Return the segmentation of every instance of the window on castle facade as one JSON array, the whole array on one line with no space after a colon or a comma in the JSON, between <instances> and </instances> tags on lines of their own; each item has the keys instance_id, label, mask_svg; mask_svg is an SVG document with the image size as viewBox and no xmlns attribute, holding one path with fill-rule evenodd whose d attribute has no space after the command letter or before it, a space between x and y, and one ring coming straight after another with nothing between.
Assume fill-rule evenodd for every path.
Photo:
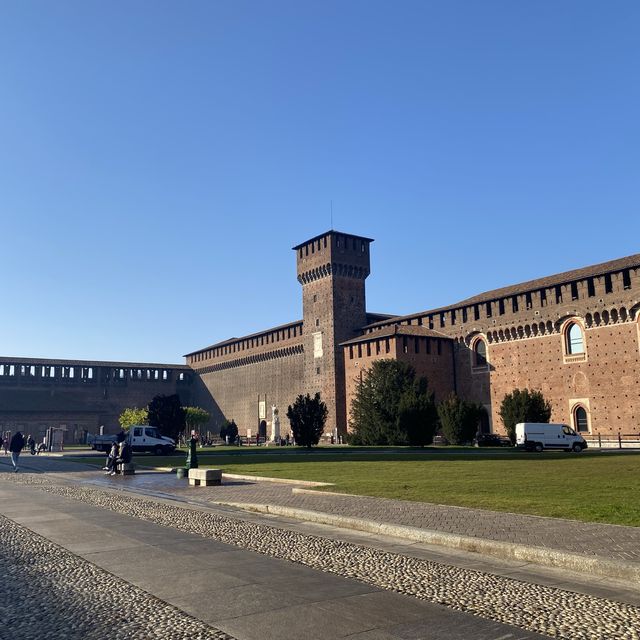
<instances>
[{"instance_id":1,"label":"window on castle facade","mask_svg":"<svg viewBox=\"0 0 640 640\"><path fill-rule=\"evenodd\" d=\"M498 303L498 307L499 315L504 315L505 311L504 301L502 298Z\"/></svg>"},{"instance_id":2,"label":"window on castle facade","mask_svg":"<svg viewBox=\"0 0 640 640\"><path fill-rule=\"evenodd\" d=\"M403 353L408 353L408 341L406 336L404 336L403 339Z\"/></svg>"},{"instance_id":3,"label":"window on castle facade","mask_svg":"<svg viewBox=\"0 0 640 640\"><path fill-rule=\"evenodd\" d=\"M592 278L588 278L587 281L587 292L589 297L593 297L595 296L595 292L594 279Z\"/></svg>"},{"instance_id":4,"label":"window on castle facade","mask_svg":"<svg viewBox=\"0 0 640 640\"><path fill-rule=\"evenodd\" d=\"M560 286L555 286L555 292L556 304L558 304L562 303L562 287Z\"/></svg>"},{"instance_id":5,"label":"window on castle facade","mask_svg":"<svg viewBox=\"0 0 640 640\"><path fill-rule=\"evenodd\" d=\"M630 272L628 269L624 269L622 273L623 279L623 288L626 289L630 289L631 287L631 283Z\"/></svg>"},{"instance_id":6,"label":"window on castle facade","mask_svg":"<svg viewBox=\"0 0 640 640\"><path fill-rule=\"evenodd\" d=\"M528 310L532 308L532 295L529 291L525 296L526 308Z\"/></svg>"},{"instance_id":7,"label":"window on castle facade","mask_svg":"<svg viewBox=\"0 0 640 640\"><path fill-rule=\"evenodd\" d=\"M604 278L605 280L605 293L613 293L612 278L611 274L605 274Z\"/></svg>"},{"instance_id":8,"label":"window on castle facade","mask_svg":"<svg viewBox=\"0 0 640 640\"><path fill-rule=\"evenodd\" d=\"M491 302L487 302L486 305L486 316L488 317L492 317L492 313Z\"/></svg>"},{"instance_id":9,"label":"window on castle facade","mask_svg":"<svg viewBox=\"0 0 640 640\"><path fill-rule=\"evenodd\" d=\"M517 313L518 311L518 298L517 296L513 296L512 299L512 308L514 313Z\"/></svg>"},{"instance_id":10,"label":"window on castle facade","mask_svg":"<svg viewBox=\"0 0 640 640\"><path fill-rule=\"evenodd\" d=\"M588 418L587 413L584 407L578 405L574 412L574 424L577 432L589 432Z\"/></svg>"},{"instance_id":11,"label":"window on castle facade","mask_svg":"<svg viewBox=\"0 0 640 640\"><path fill-rule=\"evenodd\" d=\"M577 300L579 299L578 286L576 282L572 282L571 285L571 296L572 300Z\"/></svg>"},{"instance_id":12,"label":"window on castle facade","mask_svg":"<svg viewBox=\"0 0 640 640\"><path fill-rule=\"evenodd\" d=\"M584 353L584 338L581 326L577 323L571 323L566 334L567 338L567 353L572 355Z\"/></svg>"},{"instance_id":13,"label":"window on castle facade","mask_svg":"<svg viewBox=\"0 0 640 640\"><path fill-rule=\"evenodd\" d=\"M478 339L475 343L473 349L473 365L476 367L485 367L487 364L487 349L486 344L483 339Z\"/></svg>"},{"instance_id":14,"label":"window on castle facade","mask_svg":"<svg viewBox=\"0 0 640 640\"><path fill-rule=\"evenodd\" d=\"M541 306L545 306L547 298L546 297L546 291L545 289L541 289L539 293L540 293L540 302Z\"/></svg>"}]
</instances>

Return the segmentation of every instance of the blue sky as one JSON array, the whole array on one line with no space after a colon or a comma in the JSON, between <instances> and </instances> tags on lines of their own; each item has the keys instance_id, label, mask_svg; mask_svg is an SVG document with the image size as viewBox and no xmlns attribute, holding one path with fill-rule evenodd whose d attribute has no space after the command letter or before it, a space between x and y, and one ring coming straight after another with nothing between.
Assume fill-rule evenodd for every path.
<instances>
[{"instance_id":1,"label":"blue sky","mask_svg":"<svg viewBox=\"0 0 640 640\"><path fill-rule=\"evenodd\" d=\"M301 291L295 277L294 245L331 227L331 204L335 229L375 238L367 295L369 311L408 313L448 304L490 289L638 252L640 185L640 4L636 2L313 1L127 2L4 0L0 5L0 309L0 355L168 362L181 362L183 354L215 342L301 318Z\"/></svg>"}]
</instances>

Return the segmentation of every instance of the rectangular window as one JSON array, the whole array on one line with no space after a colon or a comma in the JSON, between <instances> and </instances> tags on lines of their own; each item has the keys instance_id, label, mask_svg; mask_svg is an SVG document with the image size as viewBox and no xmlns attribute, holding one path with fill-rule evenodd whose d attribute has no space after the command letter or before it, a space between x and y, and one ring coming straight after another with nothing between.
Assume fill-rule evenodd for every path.
<instances>
[{"instance_id":1,"label":"rectangular window","mask_svg":"<svg viewBox=\"0 0 640 640\"><path fill-rule=\"evenodd\" d=\"M562 287L558 285L559 286L555 286L555 292L556 304L562 303Z\"/></svg>"},{"instance_id":2,"label":"rectangular window","mask_svg":"<svg viewBox=\"0 0 640 640\"><path fill-rule=\"evenodd\" d=\"M379 355L380 353L380 340L376 340L375 345L376 343L376 354Z\"/></svg>"},{"instance_id":3,"label":"rectangular window","mask_svg":"<svg viewBox=\"0 0 640 640\"><path fill-rule=\"evenodd\" d=\"M439 318L440 326L441 328L445 327L445 313L440 313L440 320Z\"/></svg>"},{"instance_id":4,"label":"rectangular window","mask_svg":"<svg viewBox=\"0 0 640 640\"><path fill-rule=\"evenodd\" d=\"M408 341L406 336L404 336L403 339L403 353L408 353Z\"/></svg>"},{"instance_id":5,"label":"rectangular window","mask_svg":"<svg viewBox=\"0 0 640 640\"><path fill-rule=\"evenodd\" d=\"M463 323L466 323L468 318L468 315L467 308L463 308L462 313L462 319Z\"/></svg>"},{"instance_id":6,"label":"rectangular window","mask_svg":"<svg viewBox=\"0 0 640 640\"><path fill-rule=\"evenodd\" d=\"M386 353L389 353L390 351L390 342L389 338L386 338L385 341L385 349Z\"/></svg>"},{"instance_id":7,"label":"rectangular window","mask_svg":"<svg viewBox=\"0 0 640 640\"><path fill-rule=\"evenodd\" d=\"M168 381L168 372L167 370L163 370L162 373L162 380L164 381Z\"/></svg>"},{"instance_id":8,"label":"rectangular window","mask_svg":"<svg viewBox=\"0 0 640 640\"><path fill-rule=\"evenodd\" d=\"M371 344L368 342L366 346L367 348L367 357L370 357L371 355Z\"/></svg>"},{"instance_id":9,"label":"rectangular window","mask_svg":"<svg viewBox=\"0 0 640 640\"><path fill-rule=\"evenodd\" d=\"M518 296L513 296L512 299L512 309L514 313L517 313L518 311Z\"/></svg>"},{"instance_id":10,"label":"rectangular window","mask_svg":"<svg viewBox=\"0 0 640 640\"><path fill-rule=\"evenodd\" d=\"M489 317L487 318L492 317L492 311L491 302L487 302L486 305L486 316Z\"/></svg>"},{"instance_id":11,"label":"rectangular window","mask_svg":"<svg viewBox=\"0 0 640 640\"><path fill-rule=\"evenodd\" d=\"M358 350L358 358L361 358L362 356L362 345L360 344L359 343L357 348Z\"/></svg>"},{"instance_id":12,"label":"rectangular window","mask_svg":"<svg viewBox=\"0 0 640 640\"><path fill-rule=\"evenodd\" d=\"M428 323L429 329L434 329L434 327L433 316L429 316L428 319Z\"/></svg>"},{"instance_id":13,"label":"rectangular window","mask_svg":"<svg viewBox=\"0 0 640 640\"><path fill-rule=\"evenodd\" d=\"M480 319L480 314L479 305L475 304L473 308L474 310L474 320L476 320L476 321Z\"/></svg>"},{"instance_id":14,"label":"rectangular window","mask_svg":"<svg viewBox=\"0 0 640 640\"><path fill-rule=\"evenodd\" d=\"M528 310L531 309L533 305L532 302L532 296L531 292L529 292L525 294L526 309Z\"/></svg>"},{"instance_id":15,"label":"rectangular window","mask_svg":"<svg viewBox=\"0 0 640 640\"><path fill-rule=\"evenodd\" d=\"M540 302L542 307L546 306L546 302L547 300L546 295L546 291L545 289L541 289L539 292L540 296Z\"/></svg>"},{"instance_id":16,"label":"rectangular window","mask_svg":"<svg viewBox=\"0 0 640 640\"><path fill-rule=\"evenodd\" d=\"M595 295L595 290L594 279L592 278L588 278L587 281L587 289L588 297L594 297Z\"/></svg>"},{"instance_id":17,"label":"rectangular window","mask_svg":"<svg viewBox=\"0 0 640 640\"><path fill-rule=\"evenodd\" d=\"M351 344L349 347L349 359L352 360L353 358L353 347Z\"/></svg>"},{"instance_id":18,"label":"rectangular window","mask_svg":"<svg viewBox=\"0 0 640 640\"><path fill-rule=\"evenodd\" d=\"M623 279L623 287L625 290L631 288L631 283L630 272L628 269L624 269L622 273Z\"/></svg>"},{"instance_id":19,"label":"rectangular window","mask_svg":"<svg viewBox=\"0 0 640 640\"><path fill-rule=\"evenodd\" d=\"M417 322L418 326L422 326L423 324L423 318L421 317L420 316L417 320Z\"/></svg>"},{"instance_id":20,"label":"rectangular window","mask_svg":"<svg viewBox=\"0 0 640 640\"><path fill-rule=\"evenodd\" d=\"M455 325L456 323L456 310L451 310L450 314L451 320L451 325Z\"/></svg>"},{"instance_id":21,"label":"rectangular window","mask_svg":"<svg viewBox=\"0 0 640 640\"><path fill-rule=\"evenodd\" d=\"M180 372L178 375L178 379L179 381L183 381L185 380L185 376L184 372Z\"/></svg>"},{"instance_id":22,"label":"rectangular window","mask_svg":"<svg viewBox=\"0 0 640 640\"><path fill-rule=\"evenodd\" d=\"M505 312L504 301L502 298L500 301L499 299L498 305L499 315L504 315Z\"/></svg>"},{"instance_id":23,"label":"rectangular window","mask_svg":"<svg viewBox=\"0 0 640 640\"><path fill-rule=\"evenodd\" d=\"M572 282L570 286L571 290L571 296L572 300L578 300L579 298L578 287L577 282Z\"/></svg>"}]
</instances>

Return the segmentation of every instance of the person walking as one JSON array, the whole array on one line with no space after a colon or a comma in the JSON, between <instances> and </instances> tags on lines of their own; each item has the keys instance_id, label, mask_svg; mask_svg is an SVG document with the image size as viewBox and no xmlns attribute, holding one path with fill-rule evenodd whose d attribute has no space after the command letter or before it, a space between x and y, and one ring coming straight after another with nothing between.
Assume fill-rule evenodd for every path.
<instances>
[{"instance_id":1,"label":"person walking","mask_svg":"<svg viewBox=\"0 0 640 640\"><path fill-rule=\"evenodd\" d=\"M20 454L25 445L25 441L23 436L19 430L13 436L10 443L9 448L11 453L11 457L12 463L14 467L14 472L18 472L18 462Z\"/></svg>"}]
</instances>

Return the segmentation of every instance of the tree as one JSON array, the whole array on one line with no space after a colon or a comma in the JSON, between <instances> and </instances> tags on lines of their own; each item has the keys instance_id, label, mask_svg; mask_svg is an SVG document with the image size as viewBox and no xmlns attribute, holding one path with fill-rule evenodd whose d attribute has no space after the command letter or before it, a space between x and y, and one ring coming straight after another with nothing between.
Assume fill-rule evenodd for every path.
<instances>
[{"instance_id":1,"label":"tree","mask_svg":"<svg viewBox=\"0 0 640 640\"><path fill-rule=\"evenodd\" d=\"M286 415L290 422L295 443L308 448L318 444L320 438L323 433L328 411L326 405L320 398L320 394L316 393L312 399L308 393L306 396L298 395L293 405L289 405Z\"/></svg>"},{"instance_id":2,"label":"tree","mask_svg":"<svg viewBox=\"0 0 640 640\"><path fill-rule=\"evenodd\" d=\"M208 422L211 416L207 411L199 407L194 407L188 406L184 407L185 415L185 424L188 431L194 430L198 431L200 426Z\"/></svg>"},{"instance_id":3,"label":"tree","mask_svg":"<svg viewBox=\"0 0 640 640\"><path fill-rule=\"evenodd\" d=\"M125 408L118 419L121 428L126 430L133 425L144 425L148 424L148 408L143 408L132 407L128 408Z\"/></svg>"},{"instance_id":4,"label":"tree","mask_svg":"<svg viewBox=\"0 0 640 640\"><path fill-rule=\"evenodd\" d=\"M361 382L357 388L352 405L351 416L352 433L349 439L352 444L373 445L404 445L423 446L432 442L437 422L437 417L432 393L428 392L426 378L417 376L414 368L409 364L394 360L388 359L375 361L369 369L364 372Z\"/></svg>"},{"instance_id":5,"label":"tree","mask_svg":"<svg viewBox=\"0 0 640 640\"><path fill-rule=\"evenodd\" d=\"M185 412L180 403L180 399L177 393L169 396L161 395L155 396L148 406L148 418L151 425L157 426L162 434L177 440L179 436L185 429Z\"/></svg>"},{"instance_id":6,"label":"tree","mask_svg":"<svg viewBox=\"0 0 640 640\"><path fill-rule=\"evenodd\" d=\"M220 430L220 436L222 440L226 442L228 437L228 444L234 444L237 438L238 434L238 428L233 418L231 421L227 420L224 421Z\"/></svg>"},{"instance_id":7,"label":"tree","mask_svg":"<svg viewBox=\"0 0 640 640\"><path fill-rule=\"evenodd\" d=\"M461 444L472 440L478 429L478 423L483 412L486 411L482 405L466 401L458 397L455 393L451 393L448 397L439 404L437 410L443 435L452 444Z\"/></svg>"},{"instance_id":8,"label":"tree","mask_svg":"<svg viewBox=\"0 0 640 640\"><path fill-rule=\"evenodd\" d=\"M541 422L546 423L550 420L552 408L550 403L545 399L541 391L532 390L526 389L515 389L512 393L504 395L499 412L506 430L508 436L514 445L516 440L515 431L515 424L522 422Z\"/></svg>"}]
</instances>

